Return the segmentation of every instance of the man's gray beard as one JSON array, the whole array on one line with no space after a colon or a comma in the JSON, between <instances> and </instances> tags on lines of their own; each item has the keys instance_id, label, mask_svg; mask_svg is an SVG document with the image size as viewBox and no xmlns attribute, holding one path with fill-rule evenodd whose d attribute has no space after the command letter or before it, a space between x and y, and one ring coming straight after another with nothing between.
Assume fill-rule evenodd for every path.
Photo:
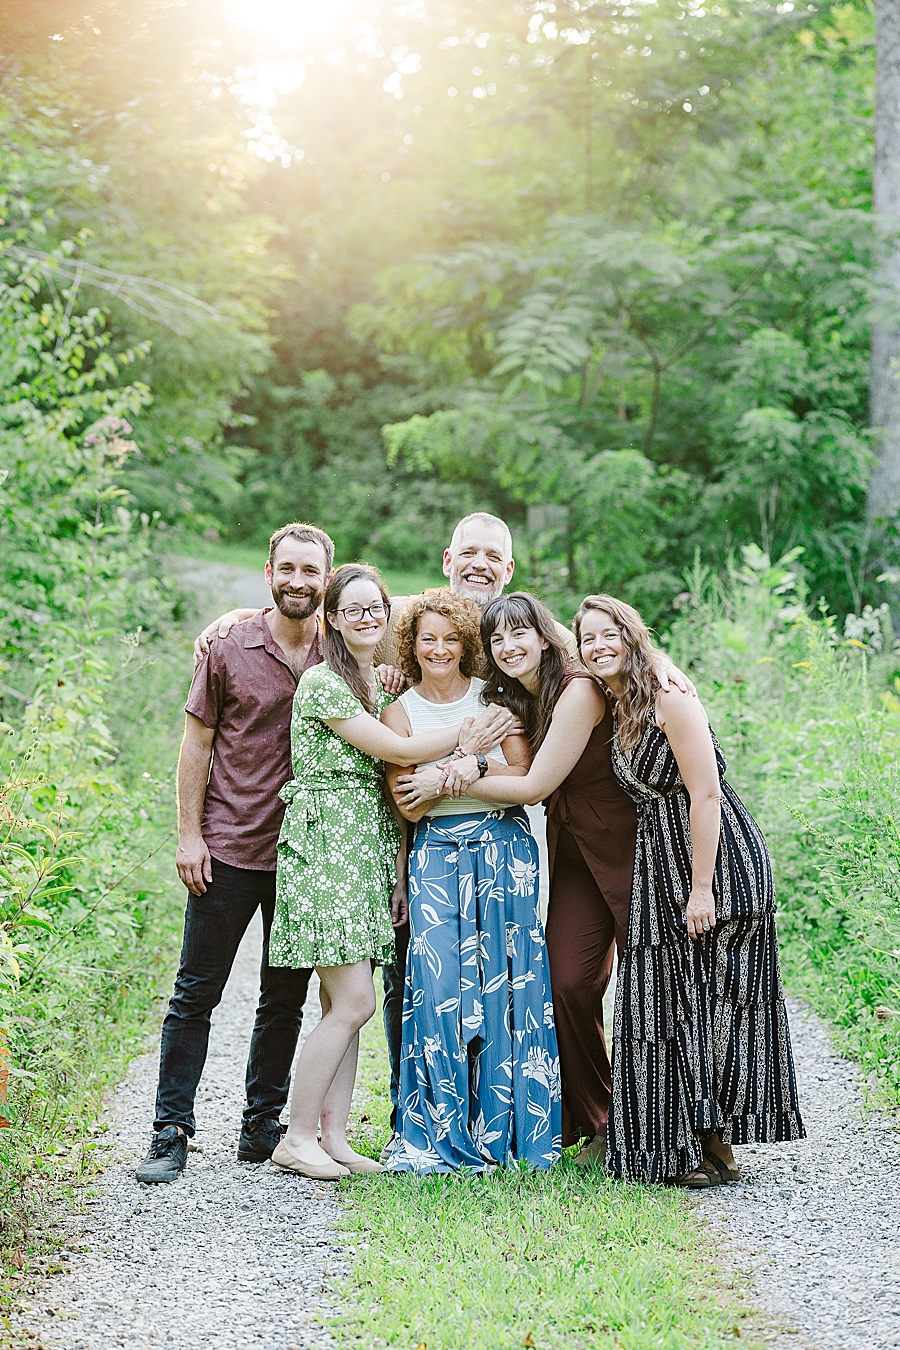
<instances>
[{"instance_id":1,"label":"man's gray beard","mask_svg":"<svg viewBox=\"0 0 900 1350\"><path fill-rule=\"evenodd\" d=\"M471 600L483 608L487 606L490 602L502 595L504 588L503 583L496 587L490 594L484 595L473 595L458 582L456 586L451 584L450 589L452 594Z\"/></svg>"},{"instance_id":2,"label":"man's gray beard","mask_svg":"<svg viewBox=\"0 0 900 1350\"><path fill-rule=\"evenodd\" d=\"M323 593L318 593L305 597L290 596L283 591L273 592L273 600L276 607L284 617L294 620L304 620L316 613L322 601Z\"/></svg>"}]
</instances>

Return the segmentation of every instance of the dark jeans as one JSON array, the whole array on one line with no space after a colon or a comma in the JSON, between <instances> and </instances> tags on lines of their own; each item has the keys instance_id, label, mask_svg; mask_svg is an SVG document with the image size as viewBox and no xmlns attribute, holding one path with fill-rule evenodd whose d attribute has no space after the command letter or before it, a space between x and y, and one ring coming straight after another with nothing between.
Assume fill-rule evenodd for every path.
<instances>
[{"instance_id":1,"label":"dark jeans","mask_svg":"<svg viewBox=\"0 0 900 1350\"><path fill-rule=\"evenodd\" d=\"M384 991L383 1006L383 1020L390 1061L390 1094L392 1106L390 1120L390 1127L393 1133L396 1127L399 1097L400 1064L402 1044L402 1016L407 954L410 934L408 922L401 928L395 929L395 938L397 961L394 965L384 965L382 969Z\"/></svg>"},{"instance_id":2,"label":"dark jeans","mask_svg":"<svg viewBox=\"0 0 900 1350\"><path fill-rule=\"evenodd\" d=\"M291 1072L311 970L272 967L268 963L269 938L275 907L275 872L240 869L212 858L213 881L203 896L188 896L180 966L162 1030L155 1128L179 1124L190 1138L195 1134L194 1099L207 1055L212 1010L219 1004L242 938L257 908L261 908L264 932L260 976L260 995L247 1063L245 1125L279 1117L287 1101Z\"/></svg>"}]
</instances>

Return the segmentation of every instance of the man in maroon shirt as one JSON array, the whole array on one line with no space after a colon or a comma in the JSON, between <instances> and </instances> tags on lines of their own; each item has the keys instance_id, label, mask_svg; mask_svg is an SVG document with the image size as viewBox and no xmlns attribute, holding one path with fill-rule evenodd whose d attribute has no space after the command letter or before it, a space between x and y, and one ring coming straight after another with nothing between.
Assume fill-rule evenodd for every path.
<instances>
[{"instance_id":1,"label":"man in maroon shirt","mask_svg":"<svg viewBox=\"0 0 900 1350\"><path fill-rule=\"evenodd\" d=\"M261 1162L270 1156L284 1132L278 1121L286 1100L310 970L269 967L268 944L275 903L276 846L285 809L278 791L291 777L290 722L293 698L301 673L322 660L318 612L333 563L334 545L326 533L310 525L290 524L273 534L265 573L275 605L211 641L208 653L196 668L186 708L186 726L178 766L178 874L189 891L180 966L162 1031L154 1139L135 1175L140 1182L172 1182L186 1166L187 1140L195 1133L194 1098L207 1054L211 1012L219 1003L242 937L257 908L261 908L264 932L259 1001L247 1065L246 1105L237 1156L240 1161Z\"/></svg>"}]
</instances>

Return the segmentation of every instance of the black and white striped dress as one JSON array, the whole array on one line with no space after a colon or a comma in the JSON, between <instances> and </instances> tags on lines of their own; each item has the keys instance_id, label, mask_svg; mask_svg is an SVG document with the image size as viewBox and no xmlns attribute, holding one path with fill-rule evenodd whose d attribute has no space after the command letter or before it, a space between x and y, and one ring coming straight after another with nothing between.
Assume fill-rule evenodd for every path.
<instances>
[{"instance_id":1,"label":"black and white striped dress","mask_svg":"<svg viewBox=\"0 0 900 1350\"><path fill-rule=\"evenodd\" d=\"M690 1172L702 1159L699 1131L718 1130L726 1143L777 1142L803 1137L779 963L771 860L761 831L724 777L726 764L718 743L713 739L722 792L720 841L713 882L717 927L696 941L687 935L685 912L691 886L692 854L688 797L673 752L652 711L641 744L627 757L615 735L612 747L615 776L638 805L639 818L627 948L620 964L615 1011L607 1167L614 1176L659 1183Z\"/></svg>"}]
</instances>

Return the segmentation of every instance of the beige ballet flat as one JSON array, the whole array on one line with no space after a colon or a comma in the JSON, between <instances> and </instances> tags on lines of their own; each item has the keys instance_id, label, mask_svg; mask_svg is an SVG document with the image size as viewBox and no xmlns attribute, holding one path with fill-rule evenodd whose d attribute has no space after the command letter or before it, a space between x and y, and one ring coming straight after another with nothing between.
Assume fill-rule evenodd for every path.
<instances>
[{"instance_id":1,"label":"beige ballet flat","mask_svg":"<svg viewBox=\"0 0 900 1350\"><path fill-rule=\"evenodd\" d=\"M291 1154L282 1141L276 1147L271 1156L272 1162L283 1169L307 1178L317 1180L337 1180L351 1175L350 1169L332 1160L331 1164L307 1163Z\"/></svg>"},{"instance_id":2,"label":"beige ballet flat","mask_svg":"<svg viewBox=\"0 0 900 1350\"><path fill-rule=\"evenodd\" d=\"M382 1164L367 1157L360 1157L358 1161L342 1163L338 1165L348 1169L351 1174L368 1174L382 1172L383 1168Z\"/></svg>"}]
</instances>

